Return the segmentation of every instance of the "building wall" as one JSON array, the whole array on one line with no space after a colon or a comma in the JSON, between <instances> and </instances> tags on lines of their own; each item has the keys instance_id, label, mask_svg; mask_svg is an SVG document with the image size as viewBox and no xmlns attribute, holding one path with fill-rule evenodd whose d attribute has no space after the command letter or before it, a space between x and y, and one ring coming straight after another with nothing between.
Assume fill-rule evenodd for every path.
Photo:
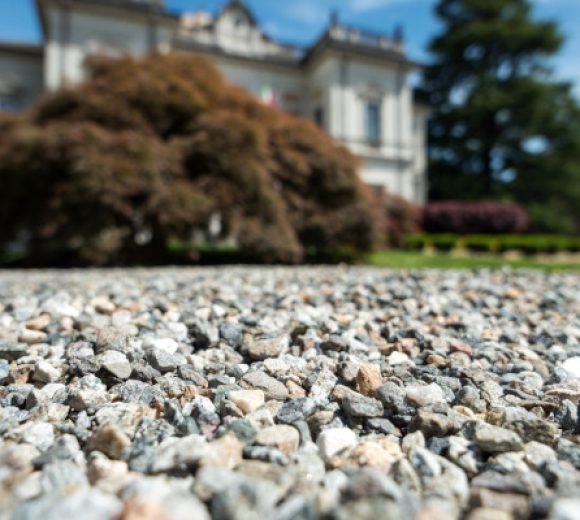
<instances>
[{"instance_id":1,"label":"building wall","mask_svg":"<svg viewBox=\"0 0 580 520\"><path fill-rule=\"evenodd\" d=\"M4 50L0 48L0 110L20 110L29 107L39 98L43 91L43 59L41 54L34 54L27 52L20 52L13 50Z\"/></svg>"},{"instance_id":2,"label":"building wall","mask_svg":"<svg viewBox=\"0 0 580 520\"><path fill-rule=\"evenodd\" d=\"M335 65L331 59L322 59L312 65L310 69L306 71L306 109L305 116L316 120L316 112L318 109L322 121L318 121L322 129L332 134L335 121L332 104L332 88L335 72Z\"/></svg>"},{"instance_id":3,"label":"building wall","mask_svg":"<svg viewBox=\"0 0 580 520\"><path fill-rule=\"evenodd\" d=\"M425 167L424 163L425 147L424 135L421 128L414 129L414 124L424 123L424 119L414 120L413 96L406 72L396 66L342 55L332 55L327 58L311 72L311 78L317 78L316 85L319 90L324 89L328 92L328 130L331 135L344 143L356 154L362 158L361 176L367 183L400 195L417 203L424 202ZM378 104L380 112L380 135L378 142L369 142L367 135L366 109L369 101Z\"/></svg>"},{"instance_id":4,"label":"building wall","mask_svg":"<svg viewBox=\"0 0 580 520\"><path fill-rule=\"evenodd\" d=\"M113 12L105 12L95 13L63 10L52 7L47 10L47 22L49 29L45 50L45 83L48 89L55 89L67 84L82 81L86 75L84 64L86 58L92 54L106 54L120 56L126 54L138 56L143 55L156 49L161 50L170 48L172 33L169 28L159 26L155 29L143 18L114 17Z\"/></svg>"},{"instance_id":5,"label":"building wall","mask_svg":"<svg viewBox=\"0 0 580 520\"><path fill-rule=\"evenodd\" d=\"M378 156L374 157L368 157L363 159L363 165L361 169L361 176L366 183L374 187L381 187L390 193L399 195L409 200L417 202L413 179L413 170L409 165L398 161Z\"/></svg>"},{"instance_id":6,"label":"building wall","mask_svg":"<svg viewBox=\"0 0 580 520\"><path fill-rule=\"evenodd\" d=\"M368 154L377 151L381 154L392 159L409 160L412 146L412 111L411 90L406 80L406 73L397 70L395 66L388 66L355 61L351 58L336 57L335 62L335 71L333 89L335 104L336 121L332 130L334 135L347 143L359 147L368 147ZM366 107L369 100L380 106L380 142L371 146L367 140L366 129Z\"/></svg>"},{"instance_id":7,"label":"building wall","mask_svg":"<svg viewBox=\"0 0 580 520\"><path fill-rule=\"evenodd\" d=\"M220 57L214 59L215 63L229 81L244 88L257 97L267 102L266 97L273 93L277 105L284 110L293 113L303 115L306 109L305 79L298 69L293 69Z\"/></svg>"},{"instance_id":8,"label":"building wall","mask_svg":"<svg viewBox=\"0 0 580 520\"><path fill-rule=\"evenodd\" d=\"M428 142L427 134L429 114L430 112L428 107L419 105L414 106L414 121L413 125L414 145L414 171L416 190L416 202L420 204L427 202L428 184L427 170L428 166L427 150Z\"/></svg>"}]
</instances>

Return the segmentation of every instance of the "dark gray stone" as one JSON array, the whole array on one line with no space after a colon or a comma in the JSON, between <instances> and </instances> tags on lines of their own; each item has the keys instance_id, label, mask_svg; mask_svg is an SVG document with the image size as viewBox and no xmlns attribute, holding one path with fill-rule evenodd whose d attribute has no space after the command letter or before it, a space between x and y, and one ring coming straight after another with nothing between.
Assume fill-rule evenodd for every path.
<instances>
[{"instance_id":1,"label":"dark gray stone","mask_svg":"<svg viewBox=\"0 0 580 520\"><path fill-rule=\"evenodd\" d=\"M29 349L27 344L8 341L0 341L0 358L9 361L14 361L19 359L27 355Z\"/></svg>"},{"instance_id":2,"label":"dark gray stone","mask_svg":"<svg viewBox=\"0 0 580 520\"><path fill-rule=\"evenodd\" d=\"M162 374L174 371L178 367L178 362L176 358L172 355L162 350L156 349L151 351L148 355L148 359L154 369L158 370Z\"/></svg>"},{"instance_id":3,"label":"dark gray stone","mask_svg":"<svg viewBox=\"0 0 580 520\"><path fill-rule=\"evenodd\" d=\"M243 329L241 325L234 323L227 322L221 324L219 328L219 333L221 338L232 347L236 348L240 346L242 342L243 336Z\"/></svg>"},{"instance_id":4,"label":"dark gray stone","mask_svg":"<svg viewBox=\"0 0 580 520\"><path fill-rule=\"evenodd\" d=\"M292 424L304 419L311 415L316 410L316 406L313 400L309 398L299 398L288 401L281 406L276 417L277 422L285 424Z\"/></svg>"},{"instance_id":5,"label":"dark gray stone","mask_svg":"<svg viewBox=\"0 0 580 520\"><path fill-rule=\"evenodd\" d=\"M383 415L384 411L383 405L379 400L364 396L354 392L349 392L343 400L342 405L346 413L354 417L363 418L368 418L379 417Z\"/></svg>"}]
</instances>

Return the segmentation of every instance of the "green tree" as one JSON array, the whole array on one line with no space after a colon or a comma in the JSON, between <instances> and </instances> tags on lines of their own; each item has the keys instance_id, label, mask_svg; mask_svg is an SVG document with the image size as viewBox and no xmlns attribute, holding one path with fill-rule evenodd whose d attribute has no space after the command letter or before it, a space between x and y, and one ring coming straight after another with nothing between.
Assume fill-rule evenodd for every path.
<instances>
[{"instance_id":1,"label":"green tree","mask_svg":"<svg viewBox=\"0 0 580 520\"><path fill-rule=\"evenodd\" d=\"M436 199L452 198L457 199L499 198L514 199L526 204L547 190L558 206L563 183L579 182L577 169L573 167L573 154L577 153L578 143L574 131L578 126L576 103L567 85L553 81L548 60L560 50L563 39L555 23L535 20L530 0L438 0L435 10L444 27L442 33L433 39L430 48L434 62L425 70L424 89L434 111L430 128L430 160L431 196ZM542 218L539 205L535 204L533 217Z\"/></svg>"},{"instance_id":2,"label":"green tree","mask_svg":"<svg viewBox=\"0 0 580 520\"><path fill-rule=\"evenodd\" d=\"M567 87L562 85L559 89L555 89L542 125L545 141L539 150L527 153L522 160L521 169L524 174L518 176L511 187L513 196L525 203L531 219L534 230L540 232L554 232L568 234L580 234L580 106Z\"/></svg>"}]
</instances>

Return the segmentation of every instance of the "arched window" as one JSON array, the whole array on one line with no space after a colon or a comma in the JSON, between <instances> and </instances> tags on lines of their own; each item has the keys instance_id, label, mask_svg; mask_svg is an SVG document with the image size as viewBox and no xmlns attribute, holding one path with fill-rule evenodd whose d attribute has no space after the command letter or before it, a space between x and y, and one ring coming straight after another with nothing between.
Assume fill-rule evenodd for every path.
<instances>
[{"instance_id":1,"label":"arched window","mask_svg":"<svg viewBox=\"0 0 580 520\"><path fill-rule=\"evenodd\" d=\"M242 28L246 26L247 24L247 20L245 16L241 13L234 13L233 18L233 24L236 29Z\"/></svg>"}]
</instances>

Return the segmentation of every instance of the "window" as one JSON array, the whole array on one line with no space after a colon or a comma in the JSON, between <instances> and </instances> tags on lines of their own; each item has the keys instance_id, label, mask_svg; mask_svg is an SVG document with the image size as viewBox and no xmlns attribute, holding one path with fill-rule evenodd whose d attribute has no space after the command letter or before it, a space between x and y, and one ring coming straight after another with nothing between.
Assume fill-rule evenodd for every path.
<instances>
[{"instance_id":1,"label":"window","mask_svg":"<svg viewBox=\"0 0 580 520\"><path fill-rule=\"evenodd\" d=\"M320 128L324 128L324 111L322 107L319 107L315 109L314 114L314 120L316 123Z\"/></svg>"},{"instance_id":2,"label":"window","mask_svg":"<svg viewBox=\"0 0 580 520\"><path fill-rule=\"evenodd\" d=\"M380 145L381 139L381 132L380 103L376 101L367 101L366 108L366 138L369 144L376 146Z\"/></svg>"},{"instance_id":3,"label":"window","mask_svg":"<svg viewBox=\"0 0 580 520\"><path fill-rule=\"evenodd\" d=\"M233 23L234 27L239 28L241 28L247 25L246 22L246 18L241 14L236 14L233 19Z\"/></svg>"},{"instance_id":4,"label":"window","mask_svg":"<svg viewBox=\"0 0 580 520\"><path fill-rule=\"evenodd\" d=\"M112 39L104 40L92 40L87 43L87 53L90 55L100 55L112 58L120 58L129 54L129 50L125 48L123 43Z\"/></svg>"}]
</instances>

